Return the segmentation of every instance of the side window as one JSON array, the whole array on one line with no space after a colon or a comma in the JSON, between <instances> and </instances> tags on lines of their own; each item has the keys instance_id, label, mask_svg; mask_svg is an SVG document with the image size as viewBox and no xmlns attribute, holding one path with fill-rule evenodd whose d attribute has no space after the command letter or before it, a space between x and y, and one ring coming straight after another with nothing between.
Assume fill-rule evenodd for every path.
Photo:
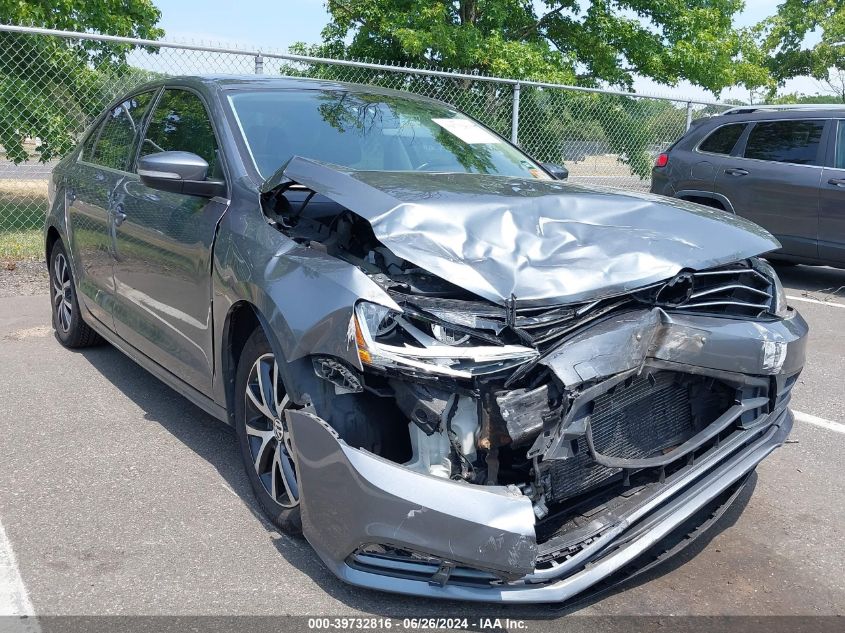
<instances>
[{"instance_id":1,"label":"side window","mask_svg":"<svg viewBox=\"0 0 845 633\"><path fill-rule=\"evenodd\" d=\"M825 123L823 120L792 120L788 121L762 122L756 124L749 135L744 156L748 158L777 162L809 165L818 164L817 158Z\"/></svg>"},{"instance_id":2,"label":"side window","mask_svg":"<svg viewBox=\"0 0 845 633\"><path fill-rule=\"evenodd\" d=\"M84 143L81 155L81 160L91 161L95 142L96 142L100 132L106 121L101 121L97 126L93 128L90 134L86 139Z\"/></svg>"},{"instance_id":3,"label":"side window","mask_svg":"<svg viewBox=\"0 0 845 633\"><path fill-rule=\"evenodd\" d=\"M834 166L839 169L845 169L845 120L839 120L837 124L836 151Z\"/></svg>"},{"instance_id":4,"label":"side window","mask_svg":"<svg viewBox=\"0 0 845 633\"><path fill-rule=\"evenodd\" d=\"M219 163L217 151L217 144L207 112L203 103L196 95L188 91L175 89L166 89L151 116L149 125L141 147L141 156L163 151L187 151L198 155L209 163L209 178L220 178L222 173Z\"/></svg>"},{"instance_id":5,"label":"side window","mask_svg":"<svg viewBox=\"0 0 845 633\"><path fill-rule=\"evenodd\" d=\"M727 155L731 153L747 125L744 123L736 123L722 126L713 131L699 146L699 151Z\"/></svg>"},{"instance_id":6,"label":"side window","mask_svg":"<svg viewBox=\"0 0 845 633\"><path fill-rule=\"evenodd\" d=\"M136 133L140 127L144 116L153 98L153 92L144 92L129 98L109 112L101 125L98 138L96 131L92 136L92 147L86 147L83 154L83 159L96 164L119 170L126 171L129 167L131 161Z\"/></svg>"}]
</instances>

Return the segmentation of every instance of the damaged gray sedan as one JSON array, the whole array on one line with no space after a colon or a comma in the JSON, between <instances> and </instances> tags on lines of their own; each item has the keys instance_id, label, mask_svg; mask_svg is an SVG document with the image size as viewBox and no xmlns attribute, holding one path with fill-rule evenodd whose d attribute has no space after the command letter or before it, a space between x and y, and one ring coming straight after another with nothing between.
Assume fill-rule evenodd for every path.
<instances>
[{"instance_id":1,"label":"damaged gray sedan","mask_svg":"<svg viewBox=\"0 0 845 633\"><path fill-rule=\"evenodd\" d=\"M775 271L759 256L780 246L766 231L741 218L692 203L562 182L563 169L541 165L477 122L439 102L376 88L290 78L174 78L143 86L108 108L54 172L46 231L54 325L59 340L70 348L108 341L201 407L235 427L246 470L261 506L279 528L303 535L336 576L355 585L421 596L498 602L560 602L660 561L700 533L737 497L756 465L783 442L791 429L790 392L803 366L807 325L786 301Z\"/></svg>"}]
</instances>

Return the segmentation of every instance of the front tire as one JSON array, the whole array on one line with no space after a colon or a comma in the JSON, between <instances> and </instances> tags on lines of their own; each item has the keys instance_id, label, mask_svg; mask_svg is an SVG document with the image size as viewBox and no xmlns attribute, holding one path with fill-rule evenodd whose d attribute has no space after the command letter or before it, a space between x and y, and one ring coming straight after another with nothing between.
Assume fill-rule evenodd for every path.
<instances>
[{"instance_id":1,"label":"front tire","mask_svg":"<svg viewBox=\"0 0 845 633\"><path fill-rule=\"evenodd\" d=\"M242 457L247 474L259 504L271 522L287 534L301 535L300 499L295 452L283 411L294 406L288 397L273 353L263 331L257 329L247 340L238 363L235 388L235 423Z\"/></svg>"},{"instance_id":2,"label":"front tire","mask_svg":"<svg viewBox=\"0 0 845 633\"><path fill-rule=\"evenodd\" d=\"M102 338L84 322L81 313L72 271L68 257L62 243L58 240L50 252L49 272L51 305L52 311L52 323L58 339L62 345L68 348L81 348L88 347L102 343Z\"/></svg>"}]
</instances>

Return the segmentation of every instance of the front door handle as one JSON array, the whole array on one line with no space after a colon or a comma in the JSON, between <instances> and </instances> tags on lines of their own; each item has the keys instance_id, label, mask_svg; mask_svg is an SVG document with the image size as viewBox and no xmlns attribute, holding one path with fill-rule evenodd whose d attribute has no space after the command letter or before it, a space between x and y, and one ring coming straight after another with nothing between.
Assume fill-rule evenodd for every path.
<instances>
[{"instance_id":1,"label":"front door handle","mask_svg":"<svg viewBox=\"0 0 845 633\"><path fill-rule=\"evenodd\" d=\"M743 176L748 175L749 172L747 170L740 168L728 168L724 170L725 175L736 176Z\"/></svg>"},{"instance_id":2,"label":"front door handle","mask_svg":"<svg viewBox=\"0 0 845 633\"><path fill-rule=\"evenodd\" d=\"M845 179L841 178L832 178L828 180L828 184L833 185L839 187L845 188Z\"/></svg>"}]
</instances>

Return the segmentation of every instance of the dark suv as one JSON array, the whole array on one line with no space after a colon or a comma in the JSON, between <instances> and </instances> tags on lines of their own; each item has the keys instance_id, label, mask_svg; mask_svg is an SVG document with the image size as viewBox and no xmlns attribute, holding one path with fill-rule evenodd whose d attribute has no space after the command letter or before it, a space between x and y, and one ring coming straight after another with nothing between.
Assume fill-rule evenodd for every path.
<instances>
[{"instance_id":1,"label":"dark suv","mask_svg":"<svg viewBox=\"0 0 845 633\"><path fill-rule=\"evenodd\" d=\"M720 115L696 121L686 134L657 159L653 169L651 192L684 199L723 209L749 219L770 231L781 242L782 248L775 252L776 258L799 263L830 265L845 268L845 107L777 108L768 106L736 108Z\"/></svg>"}]
</instances>

